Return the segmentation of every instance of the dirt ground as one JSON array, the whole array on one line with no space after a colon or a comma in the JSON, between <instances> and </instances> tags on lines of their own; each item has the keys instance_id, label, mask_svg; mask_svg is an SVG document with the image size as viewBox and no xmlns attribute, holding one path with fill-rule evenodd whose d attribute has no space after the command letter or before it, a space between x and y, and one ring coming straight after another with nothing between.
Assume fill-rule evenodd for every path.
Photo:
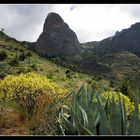
<instances>
[{"instance_id":1,"label":"dirt ground","mask_svg":"<svg viewBox=\"0 0 140 140\"><path fill-rule=\"evenodd\" d=\"M25 121L21 120L19 114L15 111L12 109L9 109L5 110L1 116L1 122L0 135L5 135L3 136L7 135L5 136L10 135L29 135L29 131L26 125Z\"/></svg>"}]
</instances>

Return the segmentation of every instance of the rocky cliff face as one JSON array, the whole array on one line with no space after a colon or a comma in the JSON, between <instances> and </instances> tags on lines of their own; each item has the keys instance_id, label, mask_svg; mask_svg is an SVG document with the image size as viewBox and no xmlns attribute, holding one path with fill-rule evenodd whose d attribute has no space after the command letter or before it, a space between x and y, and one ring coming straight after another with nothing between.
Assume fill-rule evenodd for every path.
<instances>
[{"instance_id":1,"label":"rocky cliff face","mask_svg":"<svg viewBox=\"0 0 140 140\"><path fill-rule=\"evenodd\" d=\"M98 47L99 45L98 49L104 50L108 51L108 49L111 50L117 51L121 50L125 50L135 54L139 57L140 57L140 23L137 23L131 26L131 27L127 29L123 29L123 30L119 32L117 31L115 35L112 37L110 37L99 42Z\"/></svg>"},{"instance_id":2,"label":"rocky cliff face","mask_svg":"<svg viewBox=\"0 0 140 140\"><path fill-rule=\"evenodd\" d=\"M83 54L83 56L86 56L85 54L89 54L87 56L81 63L79 67L86 72L91 73L94 75L97 75L97 73L104 77L108 79L117 79L121 80L130 77L138 72L140 68L140 23L136 23L127 29L123 29L123 30L119 32L117 31L115 35L102 40L103 41L83 43L82 45L84 48L86 53Z\"/></svg>"},{"instance_id":3,"label":"rocky cliff face","mask_svg":"<svg viewBox=\"0 0 140 140\"><path fill-rule=\"evenodd\" d=\"M115 35L102 40L102 41L97 42L93 41L94 42L83 43L82 45L84 46L85 45L88 50L90 48L94 53L95 49L100 53L101 52L107 51L106 52L111 50L112 51L119 51L123 50L128 51L135 54L139 57L140 57L140 23L135 23L135 24L131 26L131 27L127 29L123 29L123 30L119 32L117 31Z\"/></svg>"},{"instance_id":4,"label":"rocky cliff face","mask_svg":"<svg viewBox=\"0 0 140 140\"><path fill-rule=\"evenodd\" d=\"M80 45L76 35L63 20L58 14L54 13L49 13L45 21L43 31L41 35L39 37L36 43L35 42L35 46L34 50L41 55L47 57L56 57L58 56L63 58L66 56L73 56L78 53L78 52L80 49Z\"/></svg>"}]
</instances>

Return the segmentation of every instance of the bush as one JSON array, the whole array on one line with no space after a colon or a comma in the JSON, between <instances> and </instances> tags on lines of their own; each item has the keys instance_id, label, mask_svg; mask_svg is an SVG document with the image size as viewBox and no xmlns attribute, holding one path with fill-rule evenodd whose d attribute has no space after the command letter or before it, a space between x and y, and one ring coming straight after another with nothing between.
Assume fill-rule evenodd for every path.
<instances>
[{"instance_id":1,"label":"bush","mask_svg":"<svg viewBox=\"0 0 140 140\"><path fill-rule=\"evenodd\" d=\"M18 74L25 73L27 73L27 69L24 67L19 67L17 71Z\"/></svg>"},{"instance_id":2,"label":"bush","mask_svg":"<svg viewBox=\"0 0 140 140\"><path fill-rule=\"evenodd\" d=\"M3 50L4 51L0 51L0 61L2 61L6 59L7 57L7 52Z\"/></svg>"},{"instance_id":3,"label":"bush","mask_svg":"<svg viewBox=\"0 0 140 140\"><path fill-rule=\"evenodd\" d=\"M93 88L98 89L100 88L100 86L98 82L94 80L92 80L91 83L90 83Z\"/></svg>"},{"instance_id":4,"label":"bush","mask_svg":"<svg viewBox=\"0 0 140 140\"><path fill-rule=\"evenodd\" d=\"M104 100L107 101L105 100L110 99L110 102L114 96L115 103L116 102L118 105L119 101L119 96L118 95L119 93L124 102L126 108L127 116L129 117L133 111L134 109L134 102L131 102L129 98L121 93L122 92L111 91L107 91L109 92L104 92L101 97L103 101Z\"/></svg>"},{"instance_id":5,"label":"bush","mask_svg":"<svg viewBox=\"0 0 140 140\"><path fill-rule=\"evenodd\" d=\"M15 57L15 58L10 61L9 60L9 65L12 66L18 66L19 65L19 61L18 57Z\"/></svg>"},{"instance_id":6,"label":"bush","mask_svg":"<svg viewBox=\"0 0 140 140\"><path fill-rule=\"evenodd\" d=\"M37 64L31 64L30 66L33 70L37 71Z\"/></svg>"},{"instance_id":7,"label":"bush","mask_svg":"<svg viewBox=\"0 0 140 140\"><path fill-rule=\"evenodd\" d=\"M56 57L55 60L56 62L60 63L61 61L60 57Z\"/></svg>"},{"instance_id":8,"label":"bush","mask_svg":"<svg viewBox=\"0 0 140 140\"><path fill-rule=\"evenodd\" d=\"M67 92L67 90L62 87L61 87L49 80L45 77L44 76L33 73L30 73L26 74L21 74L18 76L9 75L4 78L4 80L1 80L0 83L0 92L1 98L9 100L13 100L16 103L17 107L18 110L21 116L28 120L30 120L35 116L38 118L36 115L38 114L43 117L43 113L45 109L46 108L50 106L64 96Z\"/></svg>"},{"instance_id":9,"label":"bush","mask_svg":"<svg viewBox=\"0 0 140 140\"><path fill-rule=\"evenodd\" d=\"M73 72L72 71L68 69L67 71L66 69L65 75L66 73L66 77L71 78L73 77Z\"/></svg>"},{"instance_id":10,"label":"bush","mask_svg":"<svg viewBox=\"0 0 140 140\"><path fill-rule=\"evenodd\" d=\"M49 79L53 79L54 74L51 72L50 72L46 74L46 77Z\"/></svg>"},{"instance_id":11,"label":"bush","mask_svg":"<svg viewBox=\"0 0 140 140\"><path fill-rule=\"evenodd\" d=\"M71 69L70 71L69 69L65 71L65 74L71 73Z\"/></svg>"},{"instance_id":12,"label":"bush","mask_svg":"<svg viewBox=\"0 0 140 140\"><path fill-rule=\"evenodd\" d=\"M24 61L26 58L27 57L24 51L19 55L19 61Z\"/></svg>"},{"instance_id":13,"label":"bush","mask_svg":"<svg viewBox=\"0 0 140 140\"><path fill-rule=\"evenodd\" d=\"M71 64L70 67L72 70L76 70L77 68L77 66L73 64Z\"/></svg>"}]
</instances>

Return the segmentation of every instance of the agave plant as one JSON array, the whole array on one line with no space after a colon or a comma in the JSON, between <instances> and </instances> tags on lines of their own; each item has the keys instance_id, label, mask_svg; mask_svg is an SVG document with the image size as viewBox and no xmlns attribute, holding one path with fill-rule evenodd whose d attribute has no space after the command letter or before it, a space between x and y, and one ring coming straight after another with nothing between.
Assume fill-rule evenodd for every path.
<instances>
[{"instance_id":1,"label":"agave plant","mask_svg":"<svg viewBox=\"0 0 140 140\"><path fill-rule=\"evenodd\" d=\"M138 102L138 97L135 98L135 108L132 113L128 119L126 108L122 97L119 92L118 94L119 100L118 104L115 100L113 95L111 99L109 98L105 101L102 100L101 95L104 91L102 87L98 90L96 90L92 88L88 85L83 85L80 90L76 93L73 93L70 107L65 106L65 105L61 107L58 119L59 124L62 131L63 135L139 135L140 133L140 120L139 115L140 117L138 105L139 101Z\"/></svg>"}]
</instances>

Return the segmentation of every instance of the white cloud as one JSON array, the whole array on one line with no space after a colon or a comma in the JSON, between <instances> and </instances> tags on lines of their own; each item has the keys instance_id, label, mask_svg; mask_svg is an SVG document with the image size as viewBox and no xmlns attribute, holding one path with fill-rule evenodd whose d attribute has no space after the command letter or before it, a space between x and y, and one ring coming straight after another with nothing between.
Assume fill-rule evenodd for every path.
<instances>
[{"instance_id":1,"label":"white cloud","mask_svg":"<svg viewBox=\"0 0 140 140\"><path fill-rule=\"evenodd\" d=\"M6 28L5 32L19 40L36 41L39 35L41 34L43 27L44 22L46 17L49 12L55 12L59 14L69 26L77 35L80 42L94 41L98 41L110 36L114 35L116 31L120 31L124 28L128 28L133 24L140 21L140 14L139 16L140 8L140 4L49 4L39 5L35 4L37 5L0 5L0 27L2 28Z\"/></svg>"},{"instance_id":2,"label":"white cloud","mask_svg":"<svg viewBox=\"0 0 140 140\"><path fill-rule=\"evenodd\" d=\"M126 5L110 4L112 5L104 4L93 4L89 5L83 4L81 5L75 5L75 9L73 11L69 11L68 9L68 5L65 6L65 5L56 6L55 9L65 20L69 25L77 34L78 37L81 43L82 42L89 41L98 40L96 41L101 40L107 37L111 36L115 34L115 31L119 30L119 31L123 29L124 28L129 28L131 24L132 24L139 21L139 19L134 17L130 11L133 11L136 5ZM123 8L127 10L124 11L122 10Z\"/></svg>"}]
</instances>

